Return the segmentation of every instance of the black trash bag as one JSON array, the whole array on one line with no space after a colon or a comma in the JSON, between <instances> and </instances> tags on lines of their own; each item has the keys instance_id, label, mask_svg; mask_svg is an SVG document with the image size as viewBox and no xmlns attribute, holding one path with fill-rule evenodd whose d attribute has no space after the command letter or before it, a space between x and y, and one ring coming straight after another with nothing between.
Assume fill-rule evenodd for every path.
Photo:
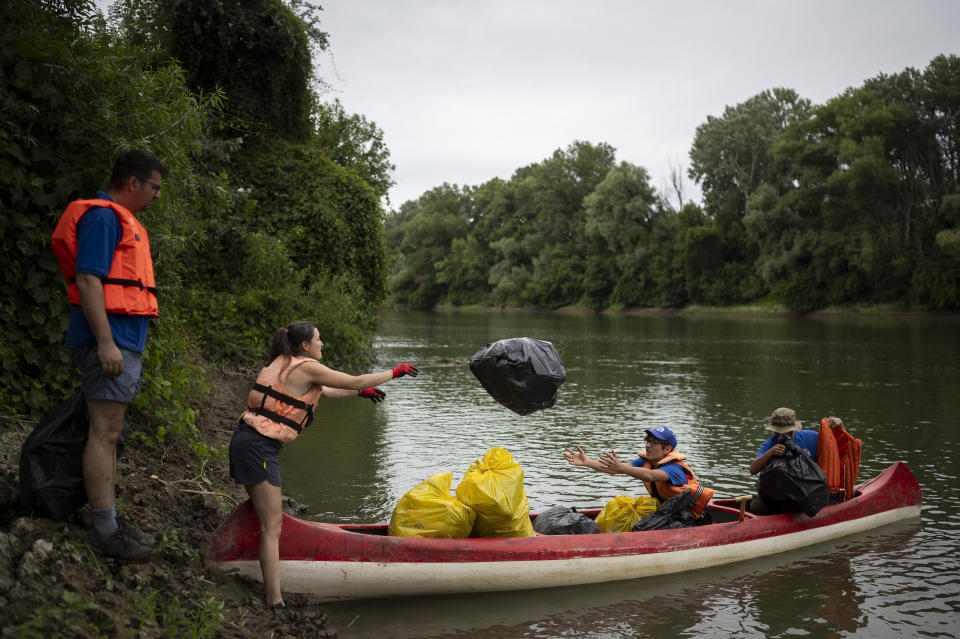
<instances>
[{"instance_id":1,"label":"black trash bag","mask_svg":"<svg viewBox=\"0 0 960 639\"><path fill-rule=\"evenodd\" d=\"M538 410L552 407L556 402L556 393L565 380L565 369L558 353L551 342L525 337L502 340L489 344L475 353L470 359L470 368L486 391L500 404L521 415L526 415Z\"/></svg>"},{"instance_id":2,"label":"black trash bag","mask_svg":"<svg viewBox=\"0 0 960 639\"><path fill-rule=\"evenodd\" d=\"M74 394L40 421L25 441L20 455L20 505L27 512L59 521L64 520L87 502L83 478L82 460L89 429L89 421L86 403L81 391L77 390ZM124 417L124 427L117 445L117 456L121 454L126 440L131 430L130 425Z\"/></svg>"},{"instance_id":3,"label":"black trash bag","mask_svg":"<svg viewBox=\"0 0 960 639\"><path fill-rule=\"evenodd\" d=\"M789 436L781 435L778 439L778 443L784 444L787 449L785 455L772 457L759 472L756 486L760 498L774 510L783 510L777 506L783 502L789 502L802 512L812 517L829 502L829 491L823 471Z\"/></svg>"},{"instance_id":4,"label":"black trash bag","mask_svg":"<svg viewBox=\"0 0 960 639\"><path fill-rule=\"evenodd\" d=\"M692 527L697 525L697 518L689 508L691 504L691 490L686 488L683 492L663 502L659 508L633 525L632 531L643 531Z\"/></svg>"},{"instance_id":5,"label":"black trash bag","mask_svg":"<svg viewBox=\"0 0 960 639\"><path fill-rule=\"evenodd\" d=\"M533 521L533 528L535 532L547 535L585 534L594 534L599 533L599 528L595 521L589 517L570 508L561 506L555 506L539 514Z\"/></svg>"}]
</instances>

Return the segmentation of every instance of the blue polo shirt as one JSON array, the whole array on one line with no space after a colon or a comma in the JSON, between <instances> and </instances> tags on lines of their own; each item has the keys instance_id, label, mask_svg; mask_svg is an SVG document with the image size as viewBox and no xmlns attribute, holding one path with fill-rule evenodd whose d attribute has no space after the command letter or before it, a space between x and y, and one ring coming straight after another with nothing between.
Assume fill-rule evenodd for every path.
<instances>
[{"instance_id":1,"label":"blue polo shirt","mask_svg":"<svg viewBox=\"0 0 960 639\"><path fill-rule=\"evenodd\" d=\"M688 482L688 478L682 467L675 463L670 463L656 468L656 470L663 470L668 476L671 484L675 486L685 486ZM635 467L642 467L646 460L642 457L638 457L630 463Z\"/></svg>"},{"instance_id":2,"label":"blue polo shirt","mask_svg":"<svg viewBox=\"0 0 960 639\"><path fill-rule=\"evenodd\" d=\"M114 210L104 207L93 207L86 212L77 223L78 242L76 264L76 272L90 274L103 278L109 274L116 248L122 237L122 230ZM149 317L108 313L107 317L114 340L118 347L143 353L149 325ZM71 303L70 318L65 341L66 347L82 347L96 345L96 340L81 307ZM97 199L114 200L101 190L97 195Z\"/></svg>"},{"instance_id":3,"label":"blue polo shirt","mask_svg":"<svg viewBox=\"0 0 960 639\"><path fill-rule=\"evenodd\" d=\"M816 431L804 430L794 431L793 441L802 450L814 461L817 461L817 454L818 434ZM765 453L777 444L778 435L774 434L761 444L756 457L759 457Z\"/></svg>"}]
</instances>

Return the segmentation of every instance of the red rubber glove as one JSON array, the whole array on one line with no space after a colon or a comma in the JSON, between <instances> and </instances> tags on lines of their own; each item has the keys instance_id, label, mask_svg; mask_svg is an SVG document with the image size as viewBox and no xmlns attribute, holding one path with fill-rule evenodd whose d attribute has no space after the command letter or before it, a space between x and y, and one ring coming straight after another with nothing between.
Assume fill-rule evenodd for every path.
<instances>
[{"instance_id":1,"label":"red rubber glove","mask_svg":"<svg viewBox=\"0 0 960 639\"><path fill-rule=\"evenodd\" d=\"M409 375L412 377L416 377L418 375L419 369L415 366L408 363L402 363L393 369L393 378L400 377L404 375Z\"/></svg>"},{"instance_id":2,"label":"red rubber glove","mask_svg":"<svg viewBox=\"0 0 960 639\"><path fill-rule=\"evenodd\" d=\"M380 389L375 387L364 389L359 392L359 397L363 397L369 399L375 403L381 402L385 397L386 393Z\"/></svg>"}]
</instances>

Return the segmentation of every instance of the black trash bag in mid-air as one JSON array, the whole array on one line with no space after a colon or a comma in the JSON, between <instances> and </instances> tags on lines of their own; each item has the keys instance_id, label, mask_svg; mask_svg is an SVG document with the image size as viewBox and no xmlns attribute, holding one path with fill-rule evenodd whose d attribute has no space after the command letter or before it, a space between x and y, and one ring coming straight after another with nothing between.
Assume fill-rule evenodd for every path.
<instances>
[{"instance_id":1,"label":"black trash bag in mid-air","mask_svg":"<svg viewBox=\"0 0 960 639\"><path fill-rule=\"evenodd\" d=\"M761 499L776 511L788 511L778 506L784 502L789 502L802 512L812 517L829 502L829 491L823 471L789 436L781 435L778 439L778 443L784 444L787 449L785 455L772 457L759 472L757 480L757 491Z\"/></svg>"},{"instance_id":2,"label":"black trash bag in mid-air","mask_svg":"<svg viewBox=\"0 0 960 639\"><path fill-rule=\"evenodd\" d=\"M81 391L76 392L40 421L25 441L20 455L20 506L28 512L59 521L64 520L88 501L84 486L82 460L89 429L89 421L86 403ZM117 446L117 456L121 454L131 428L125 417L123 431Z\"/></svg>"},{"instance_id":3,"label":"black trash bag in mid-air","mask_svg":"<svg viewBox=\"0 0 960 639\"><path fill-rule=\"evenodd\" d=\"M521 415L526 415L538 410L552 407L556 402L557 391L565 380L566 373L560 357L551 342L526 337L500 340L487 345L471 357L470 368L486 391L500 404Z\"/></svg>"},{"instance_id":4,"label":"black trash bag in mid-air","mask_svg":"<svg viewBox=\"0 0 960 639\"><path fill-rule=\"evenodd\" d=\"M657 510L638 521L632 528L632 532L692 527L697 525L696 516L689 508L691 504L691 490L686 488L683 492L663 502Z\"/></svg>"},{"instance_id":5,"label":"black trash bag in mid-air","mask_svg":"<svg viewBox=\"0 0 960 639\"><path fill-rule=\"evenodd\" d=\"M546 535L587 534L594 534L599 533L599 528L595 521L589 517L570 508L561 506L555 506L539 514L533 521L533 528L535 532Z\"/></svg>"}]
</instances>

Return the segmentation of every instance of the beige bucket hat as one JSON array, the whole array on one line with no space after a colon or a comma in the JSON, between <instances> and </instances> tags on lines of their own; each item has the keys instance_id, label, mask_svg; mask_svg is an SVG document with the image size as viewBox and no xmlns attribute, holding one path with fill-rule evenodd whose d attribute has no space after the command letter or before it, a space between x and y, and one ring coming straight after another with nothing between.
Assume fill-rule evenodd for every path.
<instances>
[{"instance_id":1,"label":"beige bucket hat","mask_svg":"<svg viewBox=\"0 0 960 639\"><path fill-rule=\"evenodd\" d=\"M775 410L772 414L768 422L764 426L765 430L777 433L787 433L794 430L799 430L803 427L800 422L796 420L796 414L794 410L789 408L782 407Z\"/></svg>"}]
</instances>

